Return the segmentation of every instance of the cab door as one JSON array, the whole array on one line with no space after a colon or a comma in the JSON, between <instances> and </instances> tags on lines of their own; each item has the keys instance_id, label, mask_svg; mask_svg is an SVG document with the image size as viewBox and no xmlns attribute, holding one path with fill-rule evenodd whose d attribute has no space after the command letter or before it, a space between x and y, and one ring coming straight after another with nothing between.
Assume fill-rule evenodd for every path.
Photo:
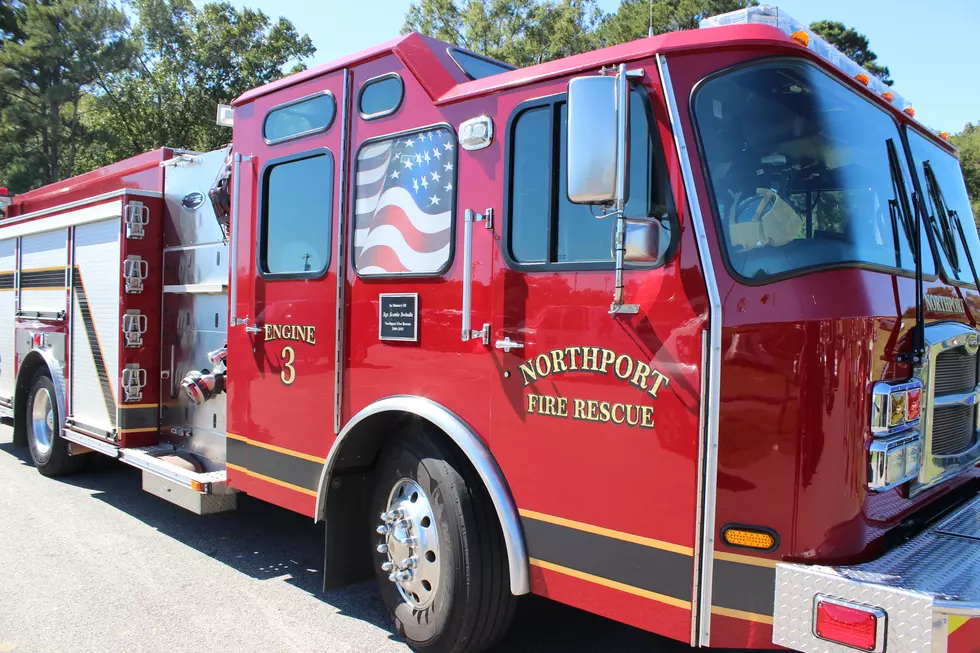
<instances>
[{"instance_id":1,"label":"cab door","mask_svg":"<svg viewBox=\"0 0 980 653\"><path fill-rule=\"evenodd\" d=\"M246 321L229 327L228 467L232 484L252 494L300 512L312 514L318 480L332 437L333 376L335 356L336 239L339 220L342 138L343 70L264 96L236 109L235 151L252 157L248 165L242 165L237 243L238 300L231 314Z\"/></svg>"},{"instance_id":2,"label":"cab door","mask_svg":"<svg viewBox=\"0 0 980 653\"><path fill-rule=\"evenodd\" d=\"M663 230L657 260L625 270L625 301L638 307L634 313L609 314L616 284L613 257L614 218L596 218L588 206L571 204L566 193L566 79L538 97L506 108L510 116L505 135L504 212L493 280L493 341L501 375L491 407L493 451L506 475L522 517L534 591L680 639L689 637L696 496L702 311L682 282L684 252L679 251L680 220L669 179L667 116L654 89L636 84L630 102L630 193L625 215L656 220ZM692 249L685 264L696 266Z\"/></svg>"}]
</instances>

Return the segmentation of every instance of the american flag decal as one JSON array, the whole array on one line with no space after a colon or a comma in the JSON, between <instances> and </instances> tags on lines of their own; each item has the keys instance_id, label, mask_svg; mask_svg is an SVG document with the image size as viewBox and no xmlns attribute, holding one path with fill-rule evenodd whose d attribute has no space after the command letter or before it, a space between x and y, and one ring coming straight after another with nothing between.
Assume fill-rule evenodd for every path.
<instances>
[{"instance_id":1,"label":"american flag decal","mask_svg":"<svg viewBox=\"0 0 980 653\"><path fill-rule=\"evenodd\" d=\"M419 274L440 272L449 260L455 199L455 141L452 132L445 128L437 128L370 144L360 149L357 158L354 230L353 265L361 276L370 276L406 273Z\"/></svg>"}]
</instances>

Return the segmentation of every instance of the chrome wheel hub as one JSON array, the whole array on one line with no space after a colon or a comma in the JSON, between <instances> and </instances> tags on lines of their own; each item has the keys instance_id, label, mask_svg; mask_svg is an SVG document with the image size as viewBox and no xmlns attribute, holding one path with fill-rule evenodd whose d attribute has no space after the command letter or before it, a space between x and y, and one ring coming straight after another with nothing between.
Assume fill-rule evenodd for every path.
<instances>
[{"instance_id":1,"label":"chrome wheel hub","mask_svg":"<svg viewBox=\"0 0 980 653\"><path fill-rule=\"evenodd\" d=\"M34 398L33 407L31 416L35 447L40 454L46 454L50 449L54 431L54 421L53 404L48 389L41 388Z\"/></svg>"},{"instance_id":2,"label":"chrome wheel hub","mask_svg":"<svg viewBox=\"0 0 980 653\"><path fill-rule=\"evenodd\" d=\"M432 602L440 580L441 572L441 557L435 519L429 499L417 482L406 478L397 482L391 490L387 503L388 509L380 515L381 523L376 532L385 538L376 548L382 556L381 570L388 573L388 580L396 585L403 599L414 609L423 609Z\"/></svg>"}]
</instances>

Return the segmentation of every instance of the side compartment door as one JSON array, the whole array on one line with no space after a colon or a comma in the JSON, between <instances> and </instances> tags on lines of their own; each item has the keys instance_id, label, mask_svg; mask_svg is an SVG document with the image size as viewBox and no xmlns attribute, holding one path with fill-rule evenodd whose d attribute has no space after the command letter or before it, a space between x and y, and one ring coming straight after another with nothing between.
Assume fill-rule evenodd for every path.
<instances>
[{"instance_id":1,"label":"side compartment door","mask_svg":"<svg viewBox=\"0 0 980 653\"><path fill-rule=\"evenodd\" d=\"M616 219L595 217L601 210L568 202L566 188L566 79L547 88L554 94L500 109L511 112L504 140L506 151L503 228L494 274L493 342L502 373L491 408L493 451L507 477L521 515L531 563L532 590L681 640L690 638L700 397L701 319L682 281L679 220L669 181L665 151L667 118L654 89L635 85L630 100L630 191L626 217L652 219L663 227L656 262L629 266L625 273L625 302L639 307L636 313L609 314L615 287L613 238Z\"/></svg>"},{"instance_id":2,"label":"side compartment door","mask_svg":"<svg viewBox=\"0 0 980 653\"><path fill-rule=\"evenodd\" d=\"M231 484L263 499L311 515L319 477L332 435L332 394L334 389L336 277L336 227L339 219L342 142L343 70L257 98L236 111L234 151L253 158L249 165L242 165L239 218L236 234L238 295L231 315L248 320L246 325L229 325L229 364L227 465Z\"/></svg>"}]
</instances>

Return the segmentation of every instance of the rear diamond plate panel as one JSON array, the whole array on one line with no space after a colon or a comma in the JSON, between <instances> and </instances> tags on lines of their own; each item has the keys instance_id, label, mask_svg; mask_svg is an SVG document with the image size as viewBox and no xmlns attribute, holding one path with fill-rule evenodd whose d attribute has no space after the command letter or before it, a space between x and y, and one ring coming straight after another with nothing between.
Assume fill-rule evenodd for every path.
<instances>
[{"instance_id":1,"label":"rear diamond plate panel","mask_svg":"<svg viewBox=\"0 0 980 653\"><path fill-rule=\"evenodd\" d=\"M854 649L824 641L814 636L812 630L814 595L821 594L881 608L887 612L887 653L932 653L933 601L929 595L856 581L841 576L835 568L785 564L778 564L777 568L773 642L791 649L805 653L853 653Z\"/></svg>"},{"instance_id":2,"label":"rear diamond plate panel","mask_svg":"<svg viewBox=\"0 0 980 653\"><path fill-rule=\"evenodd\" d=\"M942 522L870 563L846 567L825 567L783 563L777 565L773 642L800 652L843 653L854 650L818 639L812 634L813 598L819 593L884 609L887 614L887 653L944 653L946 630L940 608L934 610L936 601L942 601L947 605L969 608L980 603L980 496Z\"/></svg>"}]
</instances>

